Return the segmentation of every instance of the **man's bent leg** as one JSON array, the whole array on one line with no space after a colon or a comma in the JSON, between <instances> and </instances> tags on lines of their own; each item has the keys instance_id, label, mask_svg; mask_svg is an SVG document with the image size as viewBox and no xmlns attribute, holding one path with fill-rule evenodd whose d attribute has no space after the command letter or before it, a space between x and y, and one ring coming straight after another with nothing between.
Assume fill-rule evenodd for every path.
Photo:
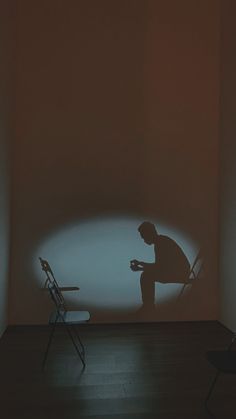
<instances>
[{"instance_id":1,"label":"man's bent leg","mask_svg":"<svg viewBox=\"0 0 236 419\"><path fill-rule=\"evenodd\" d=\"M142 299L143 305L153 307L155 303L155 281L153 275L143 272L141 275L140 280L141 291L142 295Z\"/></svg>"}]
</instances>

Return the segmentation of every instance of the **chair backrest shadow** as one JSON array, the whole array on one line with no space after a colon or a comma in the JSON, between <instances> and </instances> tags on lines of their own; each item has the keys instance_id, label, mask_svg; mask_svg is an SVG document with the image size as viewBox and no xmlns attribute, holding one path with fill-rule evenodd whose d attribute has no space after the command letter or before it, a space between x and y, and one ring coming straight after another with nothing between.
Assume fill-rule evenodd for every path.
<instances>
[{"instance_id":1,"label":"chair backrest shadow","mask_svg":"<svg viewBox=\"0 0 236 419\"><path fill-rule=\"evenodd\" d=\"M59 287L58 283L49 264L45 259L39 258L42 269L46 273L46 278L44 286L48 291L55 308L51 313L49 319L49 324L52 325L52 328L44 357L42 367L44 368L47 358L49 350L55 330L56 326L60 324L64 326L67 333L84 367L85 367L85 352L83 344L76 328L79 324L86 323L90 320L90 314L88 311L76 310L68 310L65 300L61 291L76 290L80 289L77 287Z\"/></svg>"},{"instance_id":2,"label":"chair backrest shadow","mask_svg":"<svg viewBox=\"0 0 236 419\"><path fill-rule=\"evenodd\" d=\"M195 280L200 278L200 272L201 274L203 267L203 260L201 251L199 251L196 256L190 268L189 281Z\"/></svg>"},{"instance_id":3,"label":"chair backrest shadow","mask_svg":"<svg viewBox=\"0 0 236 419\"><path fill-rule=\"evenodd\" d=\"M187 280L183 285L179 294L177 298L177 300L179 300L183 294L185 290L186 286L187 286L194 283L195 281L200 279L200 277L203 267L203 260L201 251L199 251L196 256L190 268L189 274Z\"/></svg>"}]
</instances>

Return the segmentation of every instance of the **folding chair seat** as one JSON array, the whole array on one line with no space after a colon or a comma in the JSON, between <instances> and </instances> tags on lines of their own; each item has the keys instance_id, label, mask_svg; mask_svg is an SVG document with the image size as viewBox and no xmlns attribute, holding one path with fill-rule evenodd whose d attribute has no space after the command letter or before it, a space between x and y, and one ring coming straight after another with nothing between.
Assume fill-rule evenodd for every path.
<instances>
[{"instance_id":1,"label":"folding chair seat","mask_svg":"<svg viewBox=\"0 0 236 419\"><path fill-rule=\"evenodd\" d=\"M85 367L85 351L84 346L82 342L78 333L77 326L81 324L86 323L90 320L90 314L88 311L74 310L68 310L63 296L61 291L66 291L70 290L79 289L78 287L59 287L51 268L48 262L40 258L41 266L46 275L46 279L44 287L47 289L55 306L55 308L52 312L49 318L49 323L52 327L44 357L42 367L44 368L47 358L49 350L56 327L59 324L63 325L84 367Z\"/></svg>"}]
</instances>

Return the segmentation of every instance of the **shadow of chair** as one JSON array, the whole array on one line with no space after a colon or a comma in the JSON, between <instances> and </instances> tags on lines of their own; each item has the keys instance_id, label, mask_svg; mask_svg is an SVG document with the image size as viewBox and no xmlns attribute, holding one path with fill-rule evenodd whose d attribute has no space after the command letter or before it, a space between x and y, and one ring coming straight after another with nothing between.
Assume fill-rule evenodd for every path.
<instances>
[{"instance_id":1,"label":"shadow of chair","mask_svg":"<svg viewBox=\"0 0 236 419\"><path fill-rule=\"evenodd\" d=\"M78 333L77 326L86 323L90 320L90 314L88 311L74 310L68 310L66 303L63 296L62 291L70 291L79 290L79 287L60 287L57 281L49 264L45 259L39 258L42 270L45 272L46 276L45 284L44 285L44 289L47 289L52 300L54 304L55 308L51 313L49 319L49 323L52 327L45 353L43 361L42 368L44 368L52 341L53 336L57 325L62 325L65 329L84 367L85 367L85 351L84 346Z\"/></svg>"},{"instance_id":2,"label":"shadow of chair","mask_svg":"<svg viewBox=\"0 0 236 419\"><path fill-rule=\"evenodd\" d=\"M208 351L206 355L208 361L215 367L217 371L215 376L211 384L207 395L205 399L205 406L207 411L211 414L209 410L208 403L220 374L236 374L236 350L231 350L234 343L236 339L236 334L234 334L232 338L231 342L228 348L224 350L216 350Z\"/></svg>"},{"instance_id":3,"label":"shadow of chair","mask_svg":"<svg viewBox=\"0 0 236 419\"><path fill-rule=\"evenodd\" d=\"M192 285L196 280L199 280L200 275L202 271L203 265L202 255L201 251L199 251L196 256L191 266L190 265L190 269L188 277L186 281L183 285L177 298L177 300L179 300L183 294L185 290L185 289L188 285Z\"/></svg>"}]
</instances>

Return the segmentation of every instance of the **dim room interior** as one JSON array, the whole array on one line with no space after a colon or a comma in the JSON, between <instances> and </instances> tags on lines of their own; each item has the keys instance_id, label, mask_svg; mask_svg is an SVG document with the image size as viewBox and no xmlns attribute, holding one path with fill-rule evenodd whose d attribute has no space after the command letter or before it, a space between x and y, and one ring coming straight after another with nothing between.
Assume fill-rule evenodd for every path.
<instances>
[{"instance_id":1,"label":"dim room interior","mask_svg":"<svg viewBox=\"0 0 236 419\"><path fill-rule=\"evenodd\" d=\"M94 0L90 1L70 0L2 0L0 8L0 253L0 348L6 392L5 397L6 418L18 417L19 410L24 417L110 418L119 419L161 418L188 417L204 418L203 402L215 370L205 360L206 350L227 346L236 327L236 260L234 252L236 245L236 144L235 140L236 62L235 54L236 38L235 16L236 4L233 0ZM40 266L39 257L48 261L60 286L80 288L62 294L72 310L86 310L91 314L89 323L80 327L86 349L86 369L81 372L81 365L60 327L50 350L44 374L40 368L49 332L48 318L53 308L49 293L44 291L45 275ZM173 280L154 279L149 290L143 273L130 269L130 261L135 260L158 264L158 246L143 241L138 228L145 221L152 223L160 237L177 249L196 272L186 279L181 276L179 262L166 252L163 257L165 268L174 271ZM228 418L235 408L231 399L236 386L236 377L215 400L219 410L224 408L223 398L228 404Z\"/></svg>"}]
</instances>

